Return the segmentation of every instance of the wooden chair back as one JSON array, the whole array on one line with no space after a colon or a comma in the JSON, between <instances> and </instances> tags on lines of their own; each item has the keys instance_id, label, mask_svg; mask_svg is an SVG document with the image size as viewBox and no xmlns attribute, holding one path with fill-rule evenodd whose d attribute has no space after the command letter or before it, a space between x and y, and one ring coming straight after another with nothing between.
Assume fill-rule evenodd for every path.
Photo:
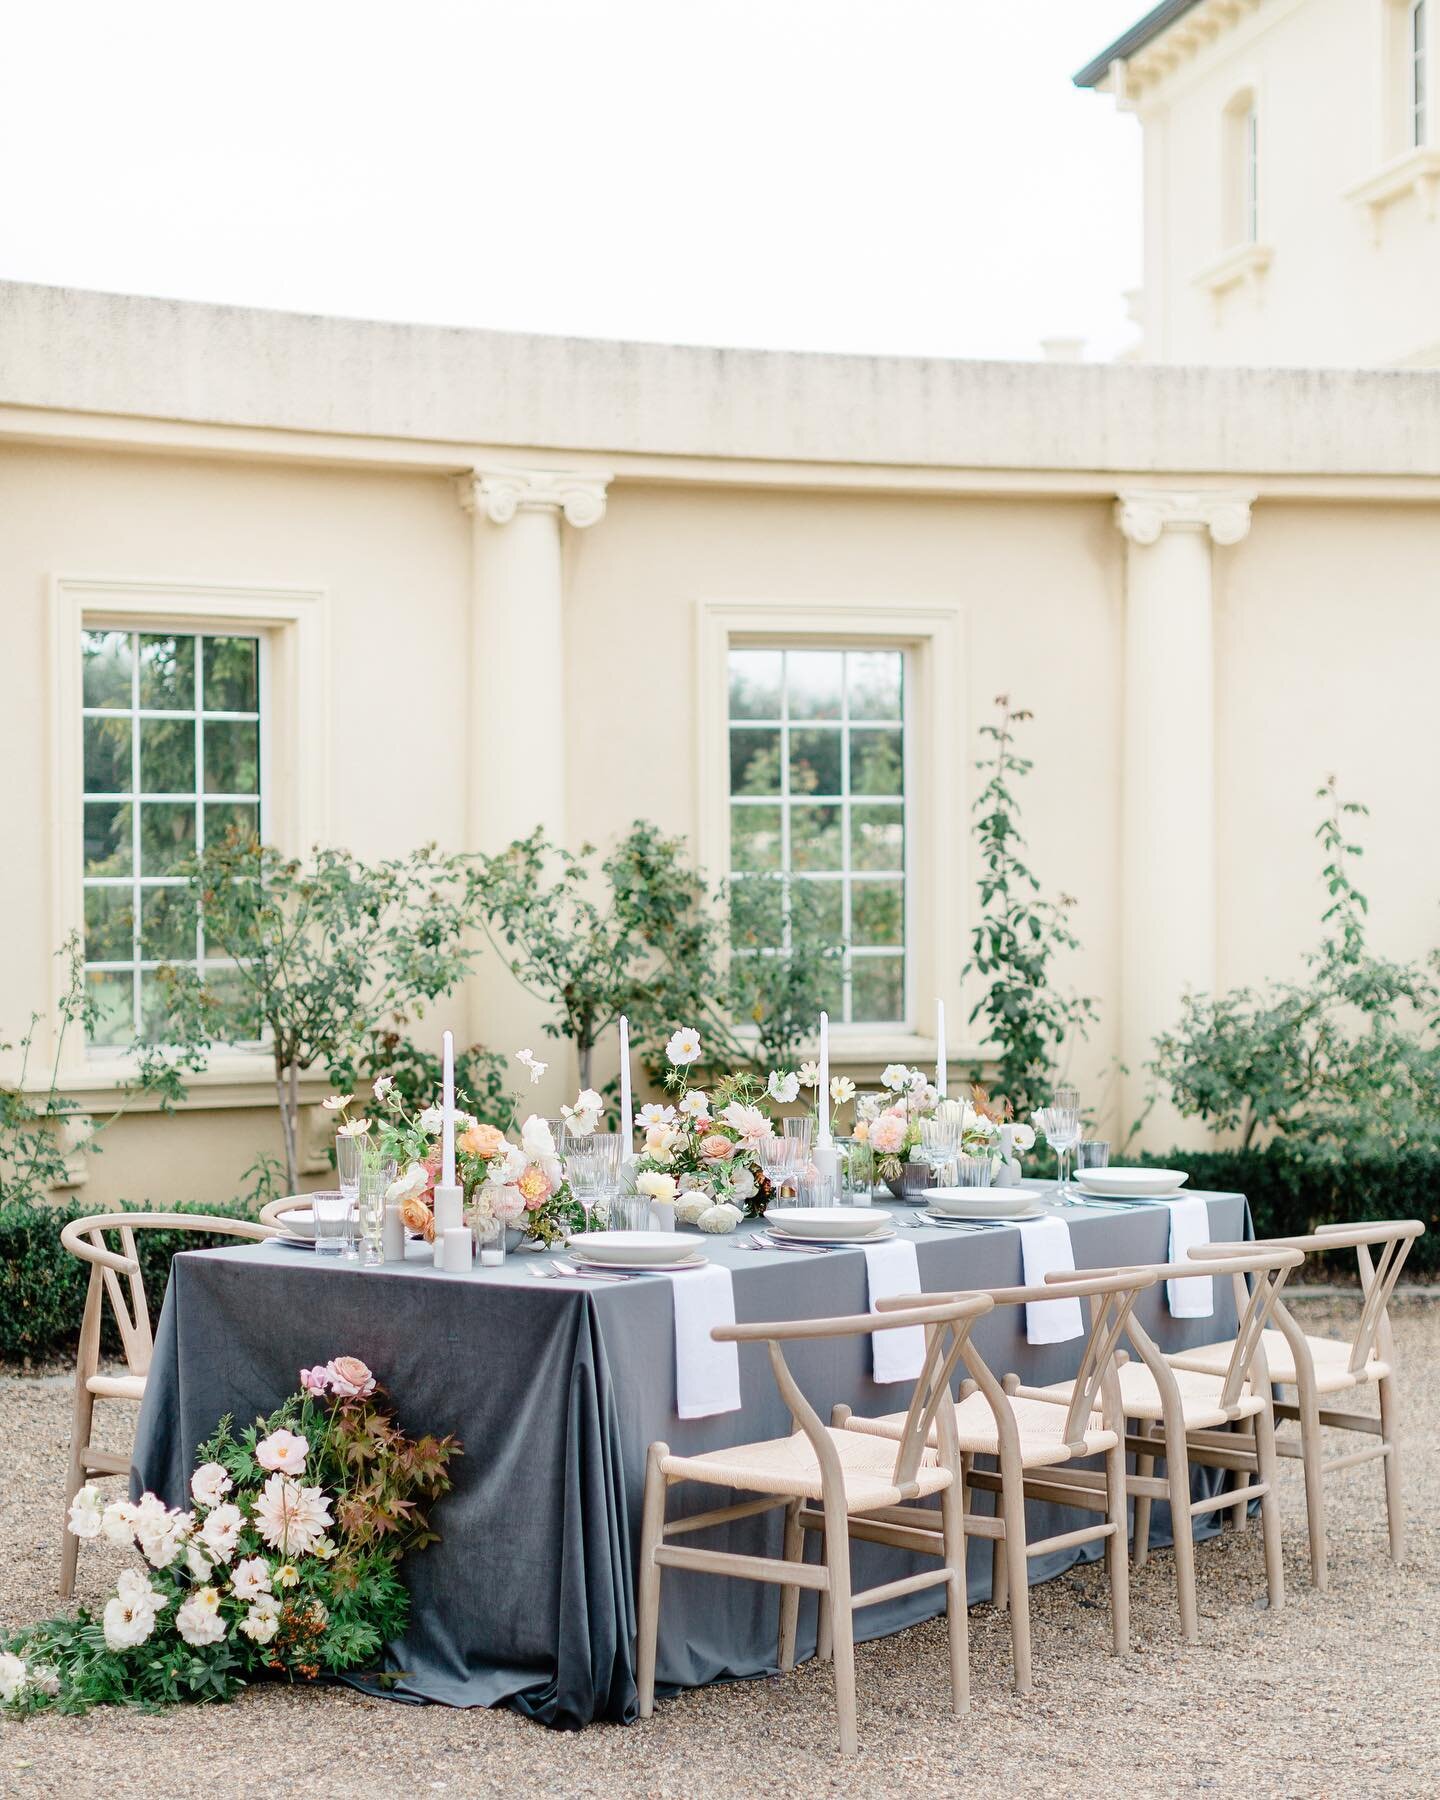
<instances>
[{"instance_id":1,"label":"wooden chair back","mask_svg":"<svg viewBox=\"0 0 1440 1800\"><path fill-rule=\"evenodd\" d=\"M1308 1235L1268 1240L1252 1245L1224 1245L1196 1246L1190 1253L1193 1258L1210 1261L1245 1250L1291 1250L1298 1256L1354 1247L1364 1300L1352 1339L1348 1368L1352 1375L1359 1374L1374 1351L1384 1356L1391 1351L1388 1305L1411 1245L1425 1230L1424 1224L1416 1219L1325 1225ZM1278 1302L1274 1308L1275 1322L1298 1353L1305 1335L1289 1310Z\"/></svg>"},{"instance_id":2,"label":"wooden chair back","mask_svg":"<svg viewBox=\"0 0 1440 1800\"><path fill-rule=\"evenodd\" d=\"M163 1229L264 1240L276 1234L269 1225L238 1219L195 1214L125 1212L89 1216L67 1222L60 1233L63 1247L92 1267L81 1331L82 1358L98 1363L101 1308L108 1297L130 1374L147 1376L153 1350L153 1334L135 1239L136 1231ZM109 1249L104 1238L107 1231L119 1233L120 1252Z\"/></svg>"},{"instance_id":3,"label":"wooden chair back","mask_svg":"<svg viewBox=\"0 0 1440 1800\"><path fill-rule=\"evenodd\" d=\"M259 1215L260 1222L266 1225L281 1229L284 1218L291 1213L312 1210L312 1195L294 1195L273 1199L262 1206Z\"/></svg>"},{"instance_id":4,"label":"wooden chair back","mask_svg":"<svg viewBox=\"0 0 1440 1800\"><path fill-rule=\"evenodd\" d=\"M806 1399L786 1363L781 1343L801 1339L870 1335L880 1331L919 1326L925 1329L925 1357L910 1400L896 1454L893 1483L905 1498L914 1498L914 1480L926 1450L932 1426L936 1429L942 1460L946 1467L959 1467L953 1408L941 1403L950 1397L950 1382L977 1318L992 1310L993 1302L985 1294L922 1296L868 1315L713 1327L711 1335L716 1341L765 1341L775 1379L797 1429L803 1431L815 1449L826 1488L841 1481L840 1464L826 1427Z\"/></svg>"}]
</instances>

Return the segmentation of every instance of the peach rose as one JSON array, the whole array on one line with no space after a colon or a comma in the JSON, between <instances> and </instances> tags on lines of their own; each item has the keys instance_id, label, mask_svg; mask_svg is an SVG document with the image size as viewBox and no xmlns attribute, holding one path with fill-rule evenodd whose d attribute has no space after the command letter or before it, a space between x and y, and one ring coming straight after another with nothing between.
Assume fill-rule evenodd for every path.
<instances>
[{"instance_id":1,"label":"peach rose","mask_svg":"<svg viewBox=\"0 0 1440 1800\"><path fill-rule=\"evenodd\" d=\"M551 1192L550 1184L544 1169L537 1163L532 1163L525 1169L516 1185L526 1207L532 1210L538 1209L549 1199Z\"/></svg>"},{"instance_id":2,"label":"peach rose","mask_svg":"<svg viewBox=\"0 0 1440 1800\"><path fill-rule=\"evenodd\" d=\"M717 1132L703 1137L698 1146L700 1158L707 1163L716 1164L730 1160L734 1155L738 1147L736 1142L722 1133Z\"/></svg>"},{"instance_id":3,"label":"peach rose","mask_svg":"<svg viewBox=\"0 0 1440 1800\"><path fill-rule=\"evenodd\" d=\"M503 1132L491 1125L476 1122L458 1138L458 1146L462 1151L487 1161L499 1152L506 1142Z\"/></svg>"},{"instance_id":4,"label":"peach rose","mask_svg":"<svg viewBox=\"0 0 1440 1800\"><path fill-rule=\"evenodd\" d=\"M421 1233L427 1242L434 1242L434 1223L433 1212L422 1196L410 1196L401 1204L400 1213L402 1224L411 1231Z\"/></svg>"},{"instance_id":5,"label":"peach rose","mask_svg":"<svg viewBox=\"0 0 1440 1800\"><path fill-rule=\"evenodd\" d=\"M333 1359L327 1367L332 1391L342 1397L366 1397L375 1390L375 1378L366 1364L360 1359L349 1356L341 1356Z\"/></svg>"}]
</instances>

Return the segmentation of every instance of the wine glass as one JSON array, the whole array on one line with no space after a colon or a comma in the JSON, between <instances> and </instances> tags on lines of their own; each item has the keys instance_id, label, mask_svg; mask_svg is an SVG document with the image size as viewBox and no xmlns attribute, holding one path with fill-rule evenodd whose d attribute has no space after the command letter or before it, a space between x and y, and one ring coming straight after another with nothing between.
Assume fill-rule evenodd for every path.
<instances>
[{"instance_id":1,"label":"wine glass","mask_svg":"<svg viewBox=\"0 0 1440 1800\"><path fill-rule=\"evenodd\" d=\"M1078 1090L1072 1087L1062 1087L1055 1090L1050 1107L1042 1109L1039 1114L1041 1128L1049 1145L1056 1152L1058 1192L1062 1197L1068 1194L1069 1156L1080 1140L1080 1111Z\"/></svg>"},{"instance_id":2,"label":"wine glass","mask_svg":"<svg viewBox=\"0 0 1440 1800\"><path fill-rule=\"evenodd\" d=\"M947 1168L956 1158L960 1133L958 1122L947 1113L919 1121L920 1142L917 1147L919 1160L923 1161L931 1171L933 1180L938 1178L941 1170Z\"/></svg>"}]
</instances>

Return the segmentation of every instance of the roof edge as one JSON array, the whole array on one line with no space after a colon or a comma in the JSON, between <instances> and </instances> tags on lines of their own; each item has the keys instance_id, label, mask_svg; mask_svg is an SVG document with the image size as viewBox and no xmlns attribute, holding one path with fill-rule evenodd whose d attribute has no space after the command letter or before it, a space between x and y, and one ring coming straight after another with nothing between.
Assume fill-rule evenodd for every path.
<instances>
[{"instance_id":1,"label":"roof edge","mask_svg":"<svg viewBox=\"0 0 1440 1800\"><path fill-rule=\"evenodd\" d=\"M1072 77L1072 83L1078 87L1094 89L1105 78L1114 62L1126 60L1162 33L1179 18L1199 4L1201 0L1163 0L1160 4L1114 41Z\"/></svg>"}]
</instances>

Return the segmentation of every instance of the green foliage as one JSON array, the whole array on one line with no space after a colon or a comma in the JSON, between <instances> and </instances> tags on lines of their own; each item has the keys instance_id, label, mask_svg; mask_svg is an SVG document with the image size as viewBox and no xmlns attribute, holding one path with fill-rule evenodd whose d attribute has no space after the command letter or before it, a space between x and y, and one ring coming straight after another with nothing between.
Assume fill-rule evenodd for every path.
<instances>
[{"instance_id":1,"label":"green foliage","mask_svg":"<svg viewBox=\"0 0 1440 1800\"><path fill-rule=\"evenodd\" d=\"M757 876L729 884L732 953L728 969L726 1007L729 1017L757 1029L756 1060L764 1067L793 1067L814 1040L819 1011L836 1006L842 951L823 918L815 884L778 877ZM750 1061L750 1053L735 1045L735 1060Z\"/></svg>"},{"instance_id":2,"label":"green foliage","mask_svg":"<svg viewBox=\"0 0 1440 1800\"><path fill-rule=\"evenodd\" d=\"M376 1019L423 1006L454 989L468 972L472 955L462 941L476 909L475 867L465 858L441 856L431 845L399 858L368 866L342 850L318 849L303 863L232 831L187 866L192 902L202 909L209 955L234 959L219 988L176 985L188 1016L207 1020L209 1030L233 1039L266 1041L273 1057L290 1192L298 1187L297 1129L300 1073L320 1060L340 1059L364 1042Z\"/></svg>"},{"instance_id":3,"label":"green foliage","mask_svg":"<svg viewBox=\"0 0 1440 1800\"><path fill-rule=\"evenodd\" d=\"M0 1362L18 1362L74 1354L90 1275L90 1266L67 1253L59 1241L63 1224L95 1209L74 1203L64 1208L17 1203L0 1206ZM193 1232L151 1230L137 1234L136 1242L152 1318L158 1317L173 1254L235 1241ZM165 1210L253 1218L253 1210L242 1203L213 1205L181 1204ZM120 1353L107 1310L102 1345L107 1354Z\"/></svg>"},{"instance_id":4,"label":"green foliage","mask_svg":"<svg viewBox=\"0 0 1440 1800\"><path fill-rule=\"evenodd\" d=\"M364 1033L363 1038L330 1062L331 1079L338 1090L359 1094L379 1076L388 1075L393 1083L392 1093L408 1113L418 1113L435 1102L442 1090L443 1068L441 1056L403 1036L403 1018L390 1027L374 1027ZM511 1121L514 1105L506 1084L505 1058L481 1045L456 1050L454 1074L457 1104L483 1122L504 1130Z\"/></svg>"},{"instance_id":5,"label":"green foliage","mask_svg":"<svg viewBox=\"0 0 1440 1800\"><path fill-rule=\"evenodd\" d=\"M1350 823L1368 811L1361 803L1341 801L1333 775L1316 794L1326 807L1315 834L1325 856L1322 878L1327 896L1321 944L1305 956L1306 976L1183 999L1178 1026L1157 1038L1149 1069L1183 1116L1201 1118L1214 1132L1238 1131L1245 1147L1269 1135L1315 1141L1352 1151L1358 1146L1440 1144L1440 1044L1435 1033L1440 996L1432 965L1398 963L1372 954L1366 944L1367 899L1354 885L1349 864L1363 852L1350 838Z\"/></svg>"},{"instance_id":6,"label":"green foliage","mask_svg":"<svg viewBox=\"0 0 1440 1800\"><path fill-rule=\"evenodd\" d=\"M962 973L982 976L988 986L969 1018L985 1020L987 1040L996 1048L998 1071L990 1085L1021 1119L1048 1101L1062 1047L1074 1032L1083 1037L1096 1014L1095 1002L1054 986L1053 966L1057 957L1080 946L1066 919L1074 898L1062 893L1056 900L1042 898L1038 879L1026 864L1015 784L1031 772L1033 762L1020 756L1013 745L1016 727L1033 719L1029 710L1012 708L1008 696L997 697L998 721L979 728L991 749L976 765L987 777L973 808L982 870L979 881L980 917L971 934L971 955ZM972 1079L979 1083L983 1071L975 1069Z\"/></svg>"},{"instance_id":7,"label":"green foliage","mask_svg":"<svg viewBox=\"0 0 1440 1800\"><path fill-rule=\"evenodd\" d=\"M65 968L65 986L57 1005L58 1026L45 1088L32 1091L28 1080L41 1014L33 1013L17 1045L0 1041L0 1053L19 1049L19 1073L13 1086L0 1085L0 1206L42 1204L52 1188L67 1179L66 1159L58 1134L66 1117L80 1110L75 1102L59 1090L64 1043L71 1030L89 1036L97 1011L85 985L83 948L78 934L72 934L57 954ZM192 1036L165 1049L139 1040L132 1047L136 1077L122 1088L118 1105L93 1125L86 1143L86 1154L101 1154L100 1137L141 1093L154 1097L162 1110L170 1110L185 1094L183 1074L204 1065L199 1042Z\"/></svg>"},{"instance_id":8,"label":"green foliage","mask_svg":"<svg viewBox=\"0 0 1440 1800\"><path fill-rule=\"evenodd\" d=\"M1351 1147L1279 1139L1264 1148L1201 1151L1176 1149L1134 1158L1138 1164L1187 1170L1189 1189L1244 1192L1250 1204L1257 1238L1305 1234L1322 1224L1414 1217L1426 1223L1426 1234L1412 1245L1405 1267L1405 1277L1440 1274L1440 1148L1431 1145L1397 1148L1373 1142ZM1344 1251L1331 1260L1331 1271L1354 1278L1355 1252Z\"/></svg>"}]
</instances>

